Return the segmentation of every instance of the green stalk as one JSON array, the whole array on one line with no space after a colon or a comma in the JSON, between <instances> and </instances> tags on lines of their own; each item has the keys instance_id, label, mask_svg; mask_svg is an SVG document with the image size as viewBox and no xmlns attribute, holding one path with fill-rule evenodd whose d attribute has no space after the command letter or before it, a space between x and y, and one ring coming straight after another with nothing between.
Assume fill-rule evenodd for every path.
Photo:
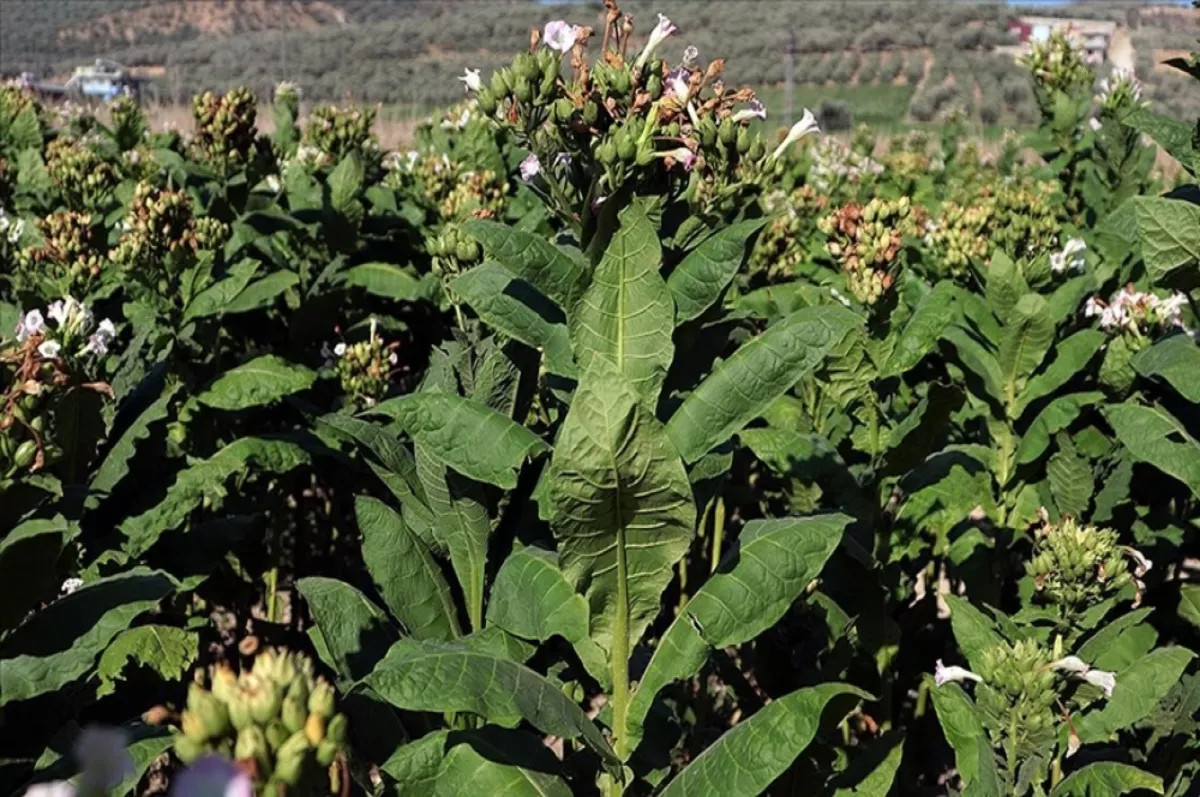
<instances>
[{"instance_id":1,"label":"green stalk","mask_svg":"<svg viewBox=\"0 0 1200 797\"><path fill-rule=\"evenodd\" d=\"M277 612L278 567L274 566L268 570L267 575L266 613L268 622L273 623L278 623Z\"/></svg>"},{"instance_id":2,"label":"green stalk","mask_svg":"<svg viewBox=\"0 0 1200 797\"><path fill-rule=\"evenodd\" d=\"M725 525L725 506L723 497L718 497L715 508L713 525L714 531L710 561L710 573L715 572L720 563Z\"/></svg>"},{"instance_id":3,"label":"green stalk","mask_svg":"<svg viewBox=\"0 0 1200 797\"><path fill-rule=\"evenodd\" d=\"M630 604L628 588L628 565L626 559L626 543L624 530L618 525L616 550L617 568L617 598L613 645L611 653L611 668L613 687L611 699L612 717L613 747L618 757L623 760L628 756L626 728L630 693L628 664L630 655ZM624 787L614 779L610 783L608 790L609 797L620 797Z\"/></svg>"},{"instance_id":4,"label":"green stalk","mask_svg":"<svg viewBox=\"0 0 1200 797\"><path fill-rule=\"evenodd\" d=\"M468 614L472 632L482 631L484 615L483 613L484 575L481 567L478 573L472 568L470 591L468 598Z\"/></svg>"}]
</instances>

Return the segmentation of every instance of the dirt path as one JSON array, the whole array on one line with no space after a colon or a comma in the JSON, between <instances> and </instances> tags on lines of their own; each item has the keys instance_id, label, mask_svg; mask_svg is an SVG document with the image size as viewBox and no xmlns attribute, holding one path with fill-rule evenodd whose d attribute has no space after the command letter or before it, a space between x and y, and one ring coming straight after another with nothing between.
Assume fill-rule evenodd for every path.
<instances>
[{"instance_id":1,"label":"dirt path","mask_svg":"<svg viewBox=\"0 0 1200 797\"><path fill-rule=\"evenodd\" d=\"M1128 28L1124 26L1118 26L1111 37L1107 54L1114 67L1126 69L1132 72L1136 70L1136 52L1132 41L1132 37Z\"/></svg>"}]
</instances>

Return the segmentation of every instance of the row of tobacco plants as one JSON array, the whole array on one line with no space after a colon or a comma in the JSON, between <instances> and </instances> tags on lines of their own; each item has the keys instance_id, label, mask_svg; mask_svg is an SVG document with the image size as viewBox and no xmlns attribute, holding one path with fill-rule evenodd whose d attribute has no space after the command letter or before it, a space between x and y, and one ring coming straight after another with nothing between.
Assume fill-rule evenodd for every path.
<instances>
[{"instance_id":1,"label":"row of tobacco plants","mask_svg":"<svg viewBox=\"0 0 1200 797\"><path fill-rule=\"evenodd\" d=\"M810 115L779 136L751 91L725 85L722 61L695 51L664 17L641 34L611 1L595 29L553 21L496 74L465 73L466 102L422 129L412 152L381 152L369 108L317 107L301 119L297 89L281 84L269 106L242 90L196 97L192 132L150 130L136 105L117 99L104 115L42 105L16 85L0 90L0 790L21 794L700 795L1192 795L1200 778L1200 544L1200 316L1200 129L1153 113L1132 74L1096 75L1065 39L1053 38L1026 59L1042 112L1040 129L984 158L952 117L938 136L823 138ZM1154 171L1156 145L1182 168ZM258 133L258 109L270 107L272 135ZM1196 59L1170 62L1200 79Z\"/></svg>"}]
</instances>

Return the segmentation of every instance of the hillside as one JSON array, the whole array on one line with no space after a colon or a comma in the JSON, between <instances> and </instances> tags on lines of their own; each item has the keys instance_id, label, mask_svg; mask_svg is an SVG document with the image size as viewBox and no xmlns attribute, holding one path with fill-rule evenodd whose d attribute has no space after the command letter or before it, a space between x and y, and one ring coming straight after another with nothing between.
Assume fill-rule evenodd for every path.
<instances>
[{"instance_id":1,"label":"hillside","mask_svg":"<svg viewBox=\"0 0 1200 797\"><path fill-rule=\"evenodd\" d=\"M263 95L284 78L300 84L309 100L353 100L401 106L413 113L453 102L462 92L455 78L466 67L493 69L527 40L529 29L559 15L579 24L599 24L599 4L549 6L526 0L216 0L6 0L0 4L0 71L60 75L93 56L107 56L127 65L162 70L151 96L166 104L179 104L198 91L244 83ZM963 107L982 125L1021 125L1033 120L1035 110L1026 78L1010 56L992 51L1012 42L1006 29L1014 11L1005 5L919 0L886 3L768 2L761 0L633 0L623 5L645 32L661 10L681 27L672 47L697 46L703 54L728 58L728 80L760 88L770 104L781 103L788 48L794 47L796 104L836 99L847 104L856 118L879 124L933 121L952 107ZM1184 91L1185 80L1154 70L1154 54L1188 47L1195 32L1175 15L1154 10L1089 5L1056 8L1054 13L1105 17L1127 26L1140 75L1150 83L1149 94L1181 118L1196 113L1196 100Z\"/></svg>"}]
</instances>

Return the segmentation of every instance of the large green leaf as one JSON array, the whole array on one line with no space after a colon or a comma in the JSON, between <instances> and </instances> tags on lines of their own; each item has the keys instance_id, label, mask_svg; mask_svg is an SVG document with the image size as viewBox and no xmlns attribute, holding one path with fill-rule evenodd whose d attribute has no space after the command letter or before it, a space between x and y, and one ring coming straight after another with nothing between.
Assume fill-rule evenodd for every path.
<instances>
[{"instance_id":1,"label":"large green leaf","mask_svg":"<svg viewBox=\"0 0 1200 797\"><path fill-rule=\"evenodd\" d=\"M138 569L87 584L73 593L57 600L34 615L0 642L0 705L13 701L24 700L61 689L91 671L98 657L116 635L128 628L137 617L153 608L176 587L172 579L162 572Z\"/></svg>"},{"instance_id":2,"label":"large green leaf","mask_svg":"<svg viewBox=\"0 0 1200 797\"><path fill-rule=\"evenodd\" d=\"M1022 438L1016 454L1016 464L1020 465L1036 461L1049 447L1051 436L1066 429L1073 423L1086 408L1100 402L1104 396L1099 392L1086 392L1059 396L1048 403L1036 417Z\"/></svg>"},{"instance_id":3,"label":"large green leaf","mask_svg":"<svg viewBox=\"0 0 1200 797\"><path fill-rule=\"evenodd\" d=\"M151 427L167 417L171 401L180 387L179 383L172 383L165 386L160 394L122 433L111 447L95 473L89 486L91 492L103 495L109 493L129 472L129 463L134 458L138 442L149 437Z\"/></svg>"},{"instance_id":4,"label":"large green leaf","mask_svg":"<svg viewBox=\"0 0 1200 797\"><path fill-rule=\"evenodd\" d=\"M486 262L456 277L449 287L460 297L490 326L508 336L544 353L547 370L560 376L575 377L575 366L571 350L570 337L562 310L554 305L531 285L518 278L503 266L492 262Z\"/></svg>"},{"instance_id":5,"label":"large green leaf","mask_svg":"<svg viewBox=\"0 0 1200 797\"><path fill-rule=\"evenodd\" d=\"M544 733L573 739L582 738L587 745L609 761L615 760L611 749L598 728L577 705L566 696L560 686L526 667L506 659L474 651L458 643L435 643L404 639L395 643L366 680L381 696L399 708L412 711L469 712L502 725L512 725L523 719Z\"/></svg>"},{"instance_id":6,"label":"large green leaf","mask_svg":"<svg viewBox=\"0 0 1200 797\"><path fill-rule=\"evenodd\" d=\"M1179 394L1192 403L1200 404L1200 347L1186 334L1177 334L1160 340L1138 353L1134 358L1132 364L1136 371L1143 376L1161 378L1171 385Z\"/></svg>"},{"instance_id":7,"label":"large green leaf","mask_svg":"<svg viewBox=\"0 0 1200 797\"><path fill-rule=\"evenodd\" d=\"M515 488L517 481L517 474L526 458L548 450L547 444L522 425L474 400L445 393L420 392L384 401L369 412L390 417L428 453L445 465L468 477L506 489Z\"/></svg>"},{"instance_id":8,"label":"large green leaf","mask_svg":"<svg viewBox=\"0 0 1200 797\"><path fill-rule=\"evenodd\" d=\"M1001 644L1005 641L996 629L995 624L983 613L964 598L953 595L945 595L945 600L951 612L950 618L955 639L962 653L973 666L977 666L981 652Z\"/></svg>"},{"instance_id":9,"label":"large green leaf","mask_svg":"<svg viewBox=\"0 0 1200 797\"><path fill-rule=\"evenodd\" d=\"M1047 482L1060 516L1066 513L1076 518L1085 516L1095 487L1092 469L1089 460L1080 455L1068 435L1061 434L1057 437L1059 449L1049 460L1046 467Z\"/></svg>"},{"instance_id":10,"label":"large green leaf","mask_svg":"<svg viewBox=\"0 0 1200 797\"><path fill-rule=\"evenodd\" d=\"M903 750L904 734L894 730L886 733L867 747L866 751L853 760L848 768L828 784L835 789L831 797L887 797L891 791L892 785L901 762Z\"/></svg>"},{"instance_id":11,"label":"large green leaf","mask_svg":"<svg viewBox=\"0 0 1200 797\"><path fill-rule=\"evenodd\" d=\"M196 396L196 401L210 407L223 410L234 411L270 404L295 393L308 389L316 379L316 373L305 367L290 362L274 355L263 355L227 371Z\"/></svg>"},{"instance_id":12,"label":"large green leaf","mask_svg":"<svg viewBox=\"0 0 1200 797\"><path fill-rule=\"evenodd\" d=\"M674 299L676 311L676 322L681 323L697 318L717 300L741 267L758 232L769 219L760 218L742 221L724 228L707 238L678 264L668 278L667 285Z\"/></svg>"},{"instance_id":13,"label":"large green leaf","mask_svg":"<svg viewBox=\"0 0 1200 797\"><path fill-rule=\"evenodd\" d=\"M655 228L638 205L634 204L621 211L619 228L613 236L594 272L592 282L570 315L569 324L572 344L578 359L590 355L602 356L614 364L647 403L655 403L673 357L674 308L670 292L660 273L662 254Z\"/></svg>"},{"instance_id":14,"label":"large green leaf","mask_svg":"<svg viewBox=\"0 0 1200 797\"><path fill-rule=\"evenodd\" d=\"M964 795L971 797L998 797L1001 793L996 764L980 714L974 704L958 684L952 682L936 687L931 679L926 679L926 684L930 691L939 722L946 738L954 752L957 770L964 783Z\"/></svg>"},{"instance_id":15,"label":"large green leaf","mask_svg":"<svg viewBox=\"0 0 1200 797\"><path fill-rule=\"evenodd\" d=\"M1117 437L1136 459L1148 463L1183 482L1196 496L1200 496L1200 443L1191 437L1180 422L1159 407L1147 407L1132 403L1107 406L1104 412Z\"/></svg>"},{"instance_id":16,"label":"large green leaf","mask_svg":"<svg viewBox=\"0 0 1200 797\"><path fill-rule=\"evenodd\" d=\"M194 319L220 314L225 311L227 304L245 289L260 267L257 261L247 258L230 267L228 276L202 290L188 303L182 319L185 323Z\"/></svg>"},{"instance_id":17,"label":"large green leaf","mask_svg":"<svg viewBox=\"0 0 1200 797\"><path fill-rule=\"evenodd\" d=\"M1055 786L1050 793L1051 797L1114 797L1138 790L1148 790L1158 794L1163 794L1163 782L1161 778L1127 764L1115 762L1096 762L1072 773Z\"/></svg>"},{"instance_id":18,"label":"large green leaf","mask_svg":"<svg viewBox=\"0 0 1200 797\"><path fill-rule=\"evenodd\" d=\"M583 264L540 236L501 223L483 220L466 222L462 227L483 245L490 257L521 279L533 286L565 311L573 309L587 286L587 270Z\"/></svg>"},{"instance_id":19,"label":"large green leaf","mask_svg":"<svg viewBox=\"0 0 1200 797\"><path fill-rule=\"evenodd\" d=\"M1194 584L1182 584L1180 588L1181 594L1177 614L1200 631L1200 585Z\"/></svg>"},{"instance_id":20,"label":"large green leaf","mask_svg":"<svg viewBox=\"0 0 1200 797\"><path fill-rule=\"evenodd\" d=\"M297 579L296 585L311 611L322 638L328 658L326 662L336 671L343 682L357 681L367 676L386 653L398 635L382 611L354 587L336 579L321 577L309 577Z\"/></svg>"},{"instance_id":21,"label":"large green leaf","mask_svg":"<svg viewBox=\"0 0 1200 797\"><path fill-rule=\"evenodd\" d=\"M824 710L829 702L841 695L852 695L869 701L872 696L849 684L829 683L793 692L770 703L749 719L740 723L710 746L665 787L660 797L757 797L790 766L816 735Z\"/></svg>"},{"instance_id":22,"label":"large green leaf","mask_svg":"<svg viewBox=\"0 0 1200 797\"><path fill-rule=\"evenodd\" d=\"M629 711L630 732L636 738L657 694L670 683L697 674L713 649L732 647L751 640L776 623L816 577L841 540L845 527L853 520L845 515L838 514L814 517L751 521L742 529L737 546L724 557L717 571L695 594L662 637L636 691Z\"/></svg>"},{"instance_id":23,"label":"large green leaf","mask_svg":"<svg viewBox=\"0 0 1200 797\"><path fill-rule=\"evenodd\" d=\"M740 348L696 388L676 411L667 424L667 433L686 462L694 462L760 415L803 376L811 371L861 323L858 316L845 309L825 306L800 310L768 328L764 333Z\"/></svg>"},{"instance_id":24,"label":"large green leaf","mask_svg":"<svg viewBox=\"0 0 1200 797\"><path fill-rule=\"evenodd\" d=\"M998 354L998 361L1004 386L1006 406L1015 407L1018 395L1026 379L1042 361L1053 341L1054 325L1047 315L1045 299L1036 294L1026 294L1019 299L1011 311L1009 323L1005 327Z\"/></svg>"},{"instance_id":25,"label":"large green leaf","mask_svg":"<svg viewBox=\"0 0 1200 797\"><path fill-rule=\"evenodd\" d=\"M453 597L440 568L428 550L397 513L381 501L361 495L355 502L355 513L363 541L362 550L364 562L385 604L395 617L403 623L411 635L419 639L449 640L461 635Z\"/></svg>"},{"instance_id":26,"label":"large green leaf","mask_svg":"<svg viewBox=\"0 0 1200 797\"><path fill-rule=\"evenodd\" d=\"M117 636L100 657L97 672L100 682L97 692L97 698L112 694L127 662L133 660L136 664L152 669L164 680L178 681L196 660L199 653L199 635L195 632L171 626L157 625L143 625L124 631Z\"/></svg>"},{"instance_id":27,"label":"large green leaf","mask_svg":"<svg viewBox=\"0 0 1200 797\"><path fill-rule=\"evenodd\" d=\"M1117 673L1112 695L1100 708L1088 711L1076 721L1076 729L1082 743L1105 742L1118 731L1129 727L1152 713L1158 704L1178 681L1195 654L1184 647L1164 647L1156 649Z\"/></svg>"},{"instance_id":28,"label":"large green leaf","mask_svg":"<svg viewBox=\"0 0 1200 797\"><path fill-rule=\"evenodd\" d=\"M673 576L673 567L690 545L695 525L695 510L691 487L682 463L659 423L626 378L603 357L594 357L582 377L557 439L548 474L549 521L557 541L561 567L570 582L585 593L590 607L593 638L610 656L614 667L623 667L649 622L658 614L662 593Z\"/></svg>"},{"instance_id":29,"label":"large green leaf","mask_svg":"<svg viewBox=\"0 0 1200 797\"><path fill-rule=\"evenodd\" d=\"M392 263L371 262L354 266L343 273L342 278L346 285L359 287L376 296L397 301L410 301L421 297L424 290L420 281L403 267Z\"/></svg>"},{"instance_id":30,"label":"large green leaf","mask_svg":"<svg viewBox=\"0 0 1200 797\"><path fill-rule=\"evenodd\" d=\"M961 327L955 326L948 328L944 334L944 339L952 345L962 365L978 377L986 396L997 402L1003 402L1006 394L1004 377L996 357L986 344Z\"/></svg>"},{"instance_id":31,"label":"large green leaf","mask_svg":"<svg viewBox=\"0 0 1200 797\"><path fill-rule=\"evenodd\" d=\"M284 473L310 461L308 453L298 445L289 441L258 438L242 438L228 445L206 460L196 462L180 472L162 501L142 514L129 518L119 528L127 539L124 546L125 554L135 558L150 548L164 532L177 529L204 500L218 501L226 495L225 482L234 475L256 471Z\"/></svg>"},{"instance_id":32,"label":"large green leaf","mask_svg":"<svg viewBox=\"0 0 1200 797\"><path fill-rule=\"evenodd\" d=\"M1098 330L1088 329L1076 333L1060 342L1053 350L1054 360L1029 379L1018 397L1012 417L1017 418L1038 399L1051 395L1083 369L1102 347L1106 339L1104 334Z\"/></svg>"},{"instance_id":33,"label":"large green leaf","mask_svg":"<svg viewBox=\"0 0 1200 797\"><path fill-rule=\"evenodd\" d=\"M1200 206L1184 200L1159 197L1138 197L1135 201L1135 210L1146 270L1155 282L1160 282L1177 269L1186 266L1195 267L1200 260Z\"/></svg>"},{"instance_id":34,"label":"large green leaf","mask_svg":"<svg viewBox=\"0 0 1200 797\"><path fill-rule=\"evenodd\" d=\"M249 284L233 298L226 302L221 309L225 314L231 314L247 312L271 305L279 296L300 282L300 276L293 271L283 270L271 273Z\"/></svg>"},{"instance_id":35,"label":"large green leaf","mask_svg":"<svg viewBox=\"0 0 1200 797\"><path fill-rule=\"evenodd\" d=\"M958 312L955 299L958 293L953 282L945 281L939 283L924 296L899 334L891 353L882 370L881 376L893 376L905 373L913 368L928 354L935 349L938 341Z\"/></svg>"},{"instance_id":36,"label":"large green leaf","mask_svg":"<svg viewBox=\"0 0 1200 797\"><path fill-rule=\"evenodd\" d=\"M401 443L397 434L374 423L344 415L333 413L317 419L319 425L328 427L349 438L371 454L379 463L370 463L385 484L403 504L405 517L422 538L427 539L422 533L430 527L431 515L413 457Z\"/></svg>"},{"instance_id":37,"label":"large green leaf","mask_svg":"<svg viewBox=\"0 0 1200 797\"><path fill-rule=\"evenodd\" d=\"M1121 122L1134 128L1139 131L1148 135L1168 153L1185 166L1190 164L1195 168L1196 149L1193 145L1193 126L1176 119L1156 112L1148 108L1138 108L1122 117Z\"/></svg>"},{"instance_id":38,"label":"large green leaf","mask_svg":"<svg viewBox=\"0 0 1200 797\"><path fill-rule=\"evenodd\" d=\"M454 797L471 794L511 797L571 797L572 791L557 775L562 766L541 740L528 733L489 726L477 731L463 732L438 731L402 747L379 768L396 781L404 797Z\"/></svg>"},{"instance_id":39,"label":"large green leaf","mask_svg":"<svg viewBox=\"0 0 1200 797\"><path fill-rule=\"evenodd\" d=\"M18 525L0 538L0 633L16 626L29 612L44 600L53 597L59 590L56 572L58 558L69 535L69 525L61 515L51 519L32 519Z\"/></svg>"}]
</instances>

